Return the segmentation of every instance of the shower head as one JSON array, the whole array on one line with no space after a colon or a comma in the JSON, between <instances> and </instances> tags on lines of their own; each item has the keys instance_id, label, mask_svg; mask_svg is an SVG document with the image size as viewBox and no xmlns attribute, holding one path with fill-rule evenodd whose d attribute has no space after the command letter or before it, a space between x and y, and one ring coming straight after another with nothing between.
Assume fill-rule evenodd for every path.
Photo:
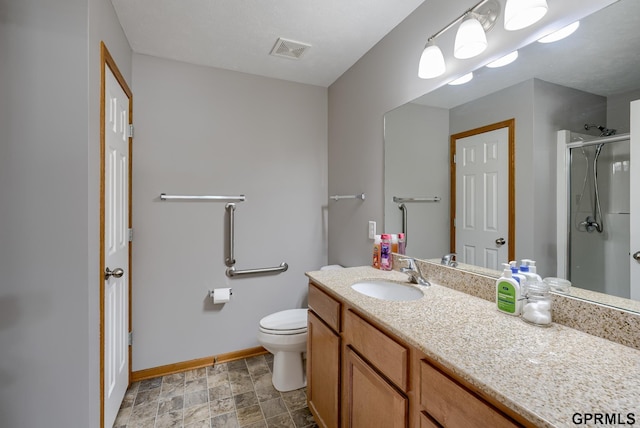
<instances>
[{"instance_id":1,"label":"shower head","mask_svg":"<svg viewBox=\"0 0 640 428\"><path fill-rule=\"evenodd\" d=\"M596 128L601 131L600 137L601 136L608 136L615 135L617 131L616 129L610 129L600 125L592 124L585 124L584 127L585 130L589 130L593 128Z\"/></svg>"}]
</instances>

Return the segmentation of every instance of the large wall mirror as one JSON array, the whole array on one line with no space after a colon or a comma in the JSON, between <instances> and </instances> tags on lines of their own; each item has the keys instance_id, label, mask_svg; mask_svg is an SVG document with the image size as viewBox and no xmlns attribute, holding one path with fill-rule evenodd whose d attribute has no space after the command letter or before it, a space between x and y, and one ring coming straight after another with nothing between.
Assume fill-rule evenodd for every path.
<instances>
[{"instance_id":1,"label":"large wall mirror","mask_svg":"<svg viewBox=\"0 0 640 428\"><path fill-rule=\"evenodd\" d=\"M515 182L515 227L513 243L516 258L536 259L541 277L563 275L572 280L577 296L583 288L585 298L633 310L640 309L640 302L629 299L635 295L628 275L630 254L629 221L640 222L640 213L630 213L629 194L630 141L620 136L630 132L630 102L640 98L640 1L621 0L581 20L578 31L566 39L548 44L535 42L521 49L517 60L504 67L474 69L474 79L463 85L446 85L386 114L384 120L385 137L384 224L386 232L407 229L407 254L418 258L439 260L442 255L450 252L451 136L513 119L515 126L514 178ZM567 236L566 267L557 251L565 252L558 236L558 188L569 180L574 187L568 191L566 229L576 239ZM559 169L559 144L563 151L568 143L578 146L569 152L566 172ZM394 198L415 199L401 206ZM615 259L622 261L619 266L609 264Z\"/></svg>"}]
</instances>

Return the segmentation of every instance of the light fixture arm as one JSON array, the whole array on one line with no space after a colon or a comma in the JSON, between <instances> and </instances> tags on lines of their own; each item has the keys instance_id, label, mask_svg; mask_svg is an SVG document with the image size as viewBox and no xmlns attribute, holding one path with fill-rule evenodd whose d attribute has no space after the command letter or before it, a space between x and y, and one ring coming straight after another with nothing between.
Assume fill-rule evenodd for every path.
<instances>
[{"instance_id":1,"label":"light fixture arm","mask_svg":"<svg viewBox=\"0 0 640 428\"><path fill-rule=\"evenodd\" d=\"M489 31L494 25L499 14L500 6L496 0L481 0L480 2L468 9L443 28L428 38L425 47L433 40L457 24L469 14L473 14L476 19L481 23L485 31Z\"/></svg>"}]
</instances>

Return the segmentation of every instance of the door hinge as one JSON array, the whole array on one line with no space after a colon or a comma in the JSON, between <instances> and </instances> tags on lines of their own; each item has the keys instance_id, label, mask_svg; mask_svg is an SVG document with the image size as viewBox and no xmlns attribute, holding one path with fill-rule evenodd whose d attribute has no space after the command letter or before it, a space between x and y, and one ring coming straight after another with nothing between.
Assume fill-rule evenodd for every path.
<instances>
[{"instance_id":1,"label":"door hinge","mask_svg":"<svg viewBox=\"0 0 640 428\"><path fill-rule=\"evenodd\" d=\"M129 333L128 331L128 346L132 346L133 334L131 330Z\"/></svg>"},{"instance_id":2,"label":"door hinge","mask_svg":"<svg viewBox=\"0 0 640 428\"><path fill-rule=\"evenodd\" d=\"M453 157L453 164L454 164L458 163L456 161L456 154L454 154Z\"/></svg>"},{"instance_id":3,"label":"door hinge","mask_svg":"<svg viewBox=\"0 0 640 428\"><path fill-rule=\"evenodd\" d=\"M134 137L134 126L133 124L129 124L129 137L132 138Z\"/></svg>"},{"instance_id":4,"label":"door hinge","mask_svg":"<svg viewBox=\"0 0 640 428\"><path fill-rule=\"evenodd\" d=\"M454 218L453 221L453 227L456 228L456 218Z\"/></svg>"},{"instance_id":5,"label":"door hinge","mask_svg":"<svg viewBox=\"0 0 640 428\"><path fill-rule=\"evenodd\" d=\"M133 241L133 230L132 228L128 228L128 241L131 242Z\"/></svg>"}]
</instances>

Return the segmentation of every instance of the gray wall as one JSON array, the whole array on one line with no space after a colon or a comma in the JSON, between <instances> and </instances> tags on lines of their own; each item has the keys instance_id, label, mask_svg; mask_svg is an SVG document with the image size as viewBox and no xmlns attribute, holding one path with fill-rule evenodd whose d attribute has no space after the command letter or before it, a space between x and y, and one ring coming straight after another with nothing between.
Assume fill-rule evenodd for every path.
<instances>
[{"instance_id":1,"label":"gray wall","mask_svg":"<svg viewBox=\"0 0 640 428\"><path fill-rule=\"evenodd\" d=\"M449 110L409 103L387 113L384 119L385 160L384 183L385 207L384 230L390 233L396 233L402 230L402 212L393 201L393 196L410 197L422 197L439 196L442 201L435 203L407 203L407 232L410 238L407 242L407 251L410 255L422 258L438 258L449 251L449 208L450 203L449 180Z\"/></svg>"},{"instance_id":2,"label":"gray wall","mask_svg":"<svg viewBox=\"0 0 640 428\"><path fill-rule=\"evenodd\" d=\"M99 425L98 258L98 202L99 84L98 40L107 39L121 59L131 56L109 0L67 0L63 2L2 0L0 4L0 99L0 140L0 390L0 419L6 427L69 426L71 405L74 425L92 427ZM129 77L128 62L123 60L125 77Z\"/></svg>"},{"instance_id":3,"label":"gray wall","mask_svg":"<svg viewBox=\"0 0 640 428\"><path fill-rule=\"evenodd\" d=\"M259 319L278 310L306 307L307 282L304 272L318 269L326 260L327 156L327 89L133 54L133 77L135 96L135 122L133 189L134 242L133 249L133 322L134 338L133 371L259 346L256 340ZM237 203L235 222L235 255L238 269L278 266L284 260L290 265L287 272L277 275L230 279L225 275L224 252L225 202L162 202L158 199L161 192L176 194L246 195L246 201ZM212 305L207 290L219 287L233 287L232 301L222 306Z\"/></svg>"},{"instance_id":4,"label":"gray wall","mask_svg":"<svg viewBox=\"0 0 640 428\"><path fill-rule=\"evenodd\" d=\"M541 28L520 30L505 35L497 25L489 35L489 48L480 56L469 60L457 61L450 58L450 51L456 31L449 31L437 39L446 49L448 72L438 79L422 80L417 77L417 65L426 39L471 5L467 1L456 0L445 2L426 1L373 48L335 82L329 87L329 194L365 192L368 198L361 204L337 204L329 209L329 262L347 265L370 264L371 243L367 235L367 220L375 220L380 224L383 218L383 133L382 118L385 113L440 86L445 83L500 56L504 52L510 52L538 38L535 32ZM610 0L555 2L546 18L548 23L558 20L567 24L608 4Z\"/></svg>"},{"instance_id":5,"label":"gray wall","mask_svg":"<svg viewBox=\"0 0 640 428\"><path fill-rule=\"evenodd\" d=\"M607 98L607 113L606 124L601 125L611 128L616 129L618 134L630 132L630 102L640 99L640 90L636 90L612 96Z\"/></svg>"}]
</instances>

